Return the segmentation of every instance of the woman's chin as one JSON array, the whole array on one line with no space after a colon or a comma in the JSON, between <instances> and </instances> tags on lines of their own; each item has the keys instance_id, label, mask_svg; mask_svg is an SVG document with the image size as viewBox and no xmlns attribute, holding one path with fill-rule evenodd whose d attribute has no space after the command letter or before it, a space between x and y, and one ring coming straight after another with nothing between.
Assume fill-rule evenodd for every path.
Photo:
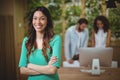
<instances>
[{"instance_id":1,"label":"woman's chin","mask_svg":"<svg viewBox=\"0 0 120 80\"><path fill-rule=\"evenodd\" d=\"M44 30L42 29L37 29L36 32L44 32Z\"/></svg>"}]
</instances>

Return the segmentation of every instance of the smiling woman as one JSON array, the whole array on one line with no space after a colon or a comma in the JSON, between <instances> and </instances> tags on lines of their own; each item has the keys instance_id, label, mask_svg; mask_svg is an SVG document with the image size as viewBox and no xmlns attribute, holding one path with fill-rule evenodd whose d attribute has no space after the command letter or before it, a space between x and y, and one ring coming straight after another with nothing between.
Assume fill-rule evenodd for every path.
<instances>
[{"instance_id":1,"label":"smiling woman","mask_svg":"<svg viewBox=\"0 0 120 80\"><path fill-rule=\"evenodd\" d=\"M43 31L44 32L43 30L45 29L47 22L47 17L40 11L36 11L33 16L33 22L32 22L34 27L37 32L39 32Z\"/></svg>"},{"instance_id":2,"label":"smiling woman","mask_svg":"<svg viewBox=\"0 0 120 80\"><path fill-rule=\"evenodd\" d=\"M36 7L31 14L29 21L29 27L28 36L25 37L23 41L22 46L21 55L19 65L21 74L25 74L28 75L28 80L59 80L58 73L57 75L57 70L60 66L61 60L61 43L62 45L61 41L61 37L59 35L55 35L53 31L53 25L50 14L47 8L46 8L42 6L40 7Z\"/></svg>"}]
</instances>

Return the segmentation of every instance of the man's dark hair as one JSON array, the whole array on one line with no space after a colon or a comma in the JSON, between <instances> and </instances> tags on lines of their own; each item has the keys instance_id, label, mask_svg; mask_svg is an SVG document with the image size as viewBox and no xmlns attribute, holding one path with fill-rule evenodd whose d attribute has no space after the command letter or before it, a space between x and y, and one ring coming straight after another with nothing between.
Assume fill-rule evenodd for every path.
<instances>
[{"instance_id":1,"label":"man's dark hair","mask_svg":"<svg viewBox=\"0 0 120 80\"><path fill-rule=\"evenodd\" d=\"M84 18L80 18L77 23L81 24L79 25L84 24L82 23L88 24L88 21Z\"/></svg>"}]
</instances>

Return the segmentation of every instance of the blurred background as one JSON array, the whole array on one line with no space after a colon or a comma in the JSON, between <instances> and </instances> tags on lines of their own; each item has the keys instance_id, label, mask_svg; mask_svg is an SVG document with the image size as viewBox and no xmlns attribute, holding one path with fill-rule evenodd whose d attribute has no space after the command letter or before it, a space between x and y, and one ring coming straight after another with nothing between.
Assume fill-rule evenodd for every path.
<instances>
[{"instance_id":1,"label":"blurred background","mask_svg":"<svg viewBox=\"0 0 120 80\"><path fill-rule=\"evenodd\" d=\"M103 15L107 17L109 19L110 23L110 27L112 31L111 41L110 46L114 48L113 60L114 60L118 61L118 65L120 68L120 0L0 0L0 76L1 80L26 80L26 77L21 75L20 76L18 65L20 55L21 51L21 46L23 38L26 36L27 27L28 27L27 23L27 18L29 18L29 13L34 7L44 5L42 6L46 6L49 10L51 14L53 22L54 22L54 32L61 35L63 40L63 45L64 43L64 36L66 29L72 25L76 24L76 23L78 19L83 17L87 19L89 22L88 28L90 33L89 34L91 37L91 30L93 26L93 21L95 17L99 15ZM65 60L64 55L64 49L62 49L62 61L64 61ZM90 47L90 42L89 45Z\"/></svg>"}]
</instances>

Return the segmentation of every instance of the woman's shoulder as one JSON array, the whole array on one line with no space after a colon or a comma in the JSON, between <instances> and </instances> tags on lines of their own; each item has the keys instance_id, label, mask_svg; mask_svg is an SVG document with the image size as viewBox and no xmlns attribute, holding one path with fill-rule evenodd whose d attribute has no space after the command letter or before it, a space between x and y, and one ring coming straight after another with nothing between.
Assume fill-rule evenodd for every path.
<instances>
[{"instance_id":1,"label":"woman's shoulder","mask_svg":"<svg viewBox=\"0 0 120 80\"><path fill-rule=\"evenodd\" d=\"M50 40L50 44L53 44L57 41L61 42L62 40L61 36L57 34L58 35L54 35L52 39Z\"/></svg>"},{"instance_id":2,"label":"woman's shoulder","mask_svg":"<svg viewBox=\"0 0 120 80\"><path fill-rule=\"evenodd\" d=\"M51 40L53 41L54 40L61 40L61 36L57 34L56 35L55 34Z\"/></svg>"},{"instance_id":3,"label":"woman's shoulder","mask_svg":"<svg viewBox=\"0 0 120 80\"><path fill-rule=\"evenodd\" d=\"M62 45L62 39L60 35L54 35L54 36L50 41L49 43L52 48L54 45Z\"/></svg>"},{"instance_id":4,"label":"woman's shoulder","mask_svg":"<svg viewBox=\"0 0 120 80\"><path fill-rule=\"evenodd\" d=\"M23 42L25 42L29 39L28 38L26 35L23 39Z\"/></svg>"}]
</instances>

